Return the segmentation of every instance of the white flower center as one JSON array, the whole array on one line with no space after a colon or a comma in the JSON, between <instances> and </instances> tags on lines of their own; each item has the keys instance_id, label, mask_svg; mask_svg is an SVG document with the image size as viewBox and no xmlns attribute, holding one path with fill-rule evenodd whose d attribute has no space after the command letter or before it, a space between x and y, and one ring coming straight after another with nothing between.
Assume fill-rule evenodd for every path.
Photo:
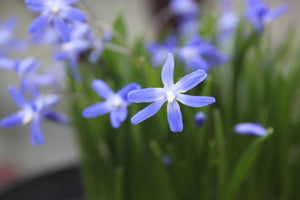
<instances>
[{"instance_id":1,"label":"white flower center","mask_svg":"<svg viewBox=\"0 0 300 200\"><path fill-rule=\"evenodd\" d=\"M118 96L115 96L112 102L114 107L117 108L121 107L123 103L122 99Z\"/></svg>"},{"instance_id":2,"label":"white flower center","mask_svg":"<svg viewBox=\"0 0 300 200\"><path fill-rule=\"evenodd\" d=\"M167 91L166 94L166 98L168 102L168 103L172 103L176 98L176 96L173 91Z\"/></svg>"},{"instance_id":3,"label":"white flower center","mask_svg":"<svg viewBox=\"0 0 300 200\"><path fill-rule=\"evenodd\" d=\"M193 58L197 56L197 50L195 48L191 47L187 47L183 49L182 50L182 54L184 58L188 59Z\"/></svg>"},{"instance_id":4,"label":"white flower center","mask_svg":"<svg viewBox=\"0 0 300 200\"><path fill-rule=\"evenodd\" d=\"M53 6L51 10L53 14L57 14L60 10L60 7L58 6Z\"/></svg>"},{"instance_id":5,"label":"white flower center","mask_svg":"<svg viewBox=\"0 0 300 200\"><path fill-rule=\"evenodd\" d=\"M33 111L29 108L27 108L24 110L25 114L25 115L23 119L23 124L26 124L30 122L33 118Z\"/></svg>"}]
</instances>

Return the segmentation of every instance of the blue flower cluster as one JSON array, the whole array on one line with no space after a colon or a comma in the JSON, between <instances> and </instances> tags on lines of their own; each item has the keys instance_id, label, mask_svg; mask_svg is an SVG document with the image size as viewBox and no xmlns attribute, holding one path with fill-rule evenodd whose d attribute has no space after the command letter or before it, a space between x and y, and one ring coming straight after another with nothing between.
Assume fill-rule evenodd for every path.
<instances>
[{"instance_id":1,"label":"blue flower cluster","mask_svg":"<svg viewBox=\"0 0 300 200\"><path fill-rule=\"evenodd\" d=\"M128 114L127 107L133 103L152 103L134 115L131 119L132 124L138 124L151 117L157 113L167 101L167 117L171 132L181 132L183 128L183 121L179 102L185 105L198 108L214 103L216 98L203 96L193 96L184 94L206 79L209 70L227 61L228 57L220 52L219 49L200 35L201 29L198 19L201 7L193 0L170 0L169 10L178 22L178 29L168 37L163 44L152 41L146 44L146 49L151 55L151 62L153 66L158 67L163 65L161 76L163 87L159 88L147 88L143 89L136 83L132 83L124 87L115 94L103 80L97 79L92 82L92 88L105 101L89 106L81 112L84 118L93 118L110 113L111 126L116 129L124 122ZM57 73L42 71L40 67L41 63L33 57L28 57L24 59L12 59L10 54L12 50L18 50L26 48L28 44L14 38L14 31L16 22L13 18L0 23L0 70L13 71L20 80L18 89L13 86L8 87L11 98L21 110L1 120L1 127L6 128L31 123L31 143L36 146L45 143L41 128L41 123L45 118L65 125L68 121L67 117L51 109L60 101L60 97L52 92L61 89L60 78ZM105 47L105 43L111 42L113 36L111 30L103 30L103 38L97 37L90 26L85 23L87 19L84 13L72 5L79 0L25 0L26 6L32 11L39 14L29 27L28 32L32 35L31 44L46 44L51 47L53 54L53 66L57 65L67 61L73 76L75 80L79 81L81 77L78 71L77 66L79 59L83 54L88 55L88 59L91 64L97 63ZM245 17L254 27L255 33L260 33L265 25L281 15L287 10L288 6L284 4L272 11L262 0L246 0L247 6ZM232 36L239 22L228 0L219 0L221 7L221 14L217 22L218 32L218 42L222 43ZM261 125L248 123L235 125L235 132L242 134L248 134L260 136L264 136L268 133ZM193 72L183 76L178 82L174 83L174 72L175 64L174 55ZM205 113L199 112L195 117L195 124L200 127L206 122ZM47 92L40 92L47 88Z\"/></svg>"}]
</instances>

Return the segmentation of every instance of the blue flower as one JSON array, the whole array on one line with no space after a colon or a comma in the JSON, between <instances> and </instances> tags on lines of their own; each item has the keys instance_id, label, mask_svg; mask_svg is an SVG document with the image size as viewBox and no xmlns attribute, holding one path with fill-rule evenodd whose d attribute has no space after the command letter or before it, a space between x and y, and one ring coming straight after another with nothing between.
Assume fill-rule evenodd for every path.
<instances>
[{"instance_id":1,"label":"blue flower","mask_svg":"<svg viewBox=\"0 0 300 200\"><path fill-rule=\"evenodd\" d=\"M238 23L238 19L236 15L232 10L230 4L228 0L219 0L219 2L221 9L221 15L217 23L219 31L218 39L220 43L224 42L233 35L234 32Z\"/></svg>"},{"instance_id":2,"label":"blue flower","mask_svg":"<svg viewBox=\"0 0 300 200\"><path fill-rule=\"evenodd\" d=\"M167 60L162 70L161 75L164 86L163 88L149 88L136 90L129 92L128 97L129 100L136 103L140 103L144 102L147 103L154 102L139 112L130 119L133 124L137 124L155 115L165 102L167 102L167 113L169 125L172 132L180 132L183 130L183 126L182 117L179 104L178 104L177 100L186 105L192 107L202 107L211 104L215 102L215 98L211 97L199 96L194 96L182 94L188 91L193 88L205 79L207 75L204 70L197 70L192 73L185 76L175 84L173 83L174 65L174 57L172 53L169 53Z\"/></svg>"},{"instance_id":3,"label":"blue flower","mask_svg":"<svg viewBox=\"0 0 300 200\"><path fill-rule=\"evenodd\" d=\"M165 154L164 156L163 154L162 160L164 164L168 167L171 166L172 162L172 161L169 155Z\"/></svg>"},{"instance_id":4,"label":"blue flower","mask_svg":"<svg viewBox=\"0 0 300 200\"><path fill-rule=\"evenodd\" d=\"M171 0L169 7L172 13L176 15L195 15L198 11L199 7L197 3L193 0Z\"/></svg>"},{"instance_id":5,"label":"blue flower","mask_svg":"<svg viewBox=\"0 0 300 200\"><path fill-rule=\"evenodd\" d=\"M199 112L195 115L194 120L195 124L197 127L201 127L206 121L206 117L204 113L203 112Z\"/></svg>"},{"instance_id":6,"label":"blue flower","mask_svg":"<svg viewBox=\"0 0 300 200\"><path fill-rule=\"evenodd\" d=\"M57 104L60 100L58 96L54 95L48 95L46 96L40 95L33 100L29 101L25 100L21 93L14 88L13 86L9 86L8 89L13 100L17 106L21 108L21 110L1 120L1 128L8 128L16 126L24 125L30 123L31 123L31 145L40 145L44 144L44 138L41 129L41 123L44 118L61 123L61 124L65 124L69 121L65 116L60 113L51 110L51 107Z\"/></svg>"},{"instance_id":7,"label":"blue flower","mask_svg":"<svg viewBox=\"0 0 300 200\"><path fill-rule=\"evenodd\" d=\"M70 29L67 24L67 23L75 21L83 22L86 21L86 17L81 11L76 8L69 6L79 0L25 0L26 6L30 9L36 12L40 12L40 16L29 26L28 31L31 33L35 33L42 30L50 24L54 26L58 30L63 40L70 40Z\"/></svg>"},{"instance_id":8,"label":"blue flower","mask_svg":"<svg viewBox=\"0 0 300 200\"><path fill-rule=\"evenodd\" d=\"M264 29L264 25L269 23L276 18L280 16L288 10L288 4L284 3L279 6L274 10L272 10L262 1L264 0L247 0L247 4L246 17L254 26L256 30L256 32L260 32Z\"/></svg>"},{"instance_id":9,"label":"blue flower","mask_svg":"<svg viewBox=\"0 0 300 200\"><path fill-rule=\"evenodd\" d=\"M127 95L129 91L135 90L140 88L139 84L133 83L132 83L126 86L120 90L116 93L113 92L105 82L99 79L97 79L92 82L91 86L96 93L105 100L104 102L100 102L89 107L83 110L82 115L86 118L93 118L110 113L110 118L112 127L114 128L118 128L121 124L127 117L128 112L127 108L131 103L132 102L128 101Z\"/></svg>"},{"instance_id":10,"label":"blue flower","mask_svg":"<svg viewBox=\"0 0 300 200\"><path fill-rule=\"evenodd\" d=\"M58 44L61 40L60 36L57 30L53 27L50 27L50 26L32 35L32 41L37 43L49 45Z\"/></svg>"},{"instance_id":11,"label":"blue flower","mask_svg":"<svg viewBox=\"0 0 300 200\"><path fill-rule=\"evenodd\" d=\"M25 93L30 91L31 95L36 96L38 93L39 87L49 85L53 86L58 84L55 76L46 73L44 74L37 74L37 72L39 68L39 62L32 57L28 57L28 58L19 61L19 60L16 61L4 58L0 59L0 69L10 70L15 72L15 73L20 79L20 90L22 94L26 94Z\"/></svg>"},{"instance_id":12,"label":"blue flower","mask_svg":"<svg viewBox=\"0 0 300 200\"><path fill-rule=\"evenodd\" d=\"M202 69L206 71L207 71L211 68L223 63L227 61L228 57L220 53L218 49L211 44L205 41L199 36L194 36L184 47L180 48L180 49L178 53L179 59L185 62L187 66L194 70L198 69Z\"/></svg>"},{"instance_id":13,"label":"blue flower","mask_svg":"<svg viewBox=\"0 0 300 200\"><path fill-rule=\"evenodd\" d=\"M0 57L4 57L8 55L8 52L9 54L11 50L22 50L26 47L25 43L22 42L14 38L14 33L17 22L15 18L10 18L3 22L0 21Z\"/></svg>"},{"instance_id":14,"label":"blue flower","mask_svg":"<svg viewBox=\"0 0 300 200\"><path fill-rule=\"evenodd\" d=\"M262 125L254 123L242 123L235 125L234 130L236 133L244 135L248 135L261 136L265 136L267 135L267 131Z\"/></svg>"},{"instance_id":15,"label":"blue flower","mask_svg":"<svg viewBox=\"0 0 300 200\"><path fill-rule=\"evenodd\" d=\"M157 67L161 66L166 59L168 55L169 52L173 52L176 46L177 42L176 36L172 35L168 37L167 37L163 45L152 41L147 43L146 45L146 49L151 55L151 64L156 67Z\"/></svg>"}]
</instances>

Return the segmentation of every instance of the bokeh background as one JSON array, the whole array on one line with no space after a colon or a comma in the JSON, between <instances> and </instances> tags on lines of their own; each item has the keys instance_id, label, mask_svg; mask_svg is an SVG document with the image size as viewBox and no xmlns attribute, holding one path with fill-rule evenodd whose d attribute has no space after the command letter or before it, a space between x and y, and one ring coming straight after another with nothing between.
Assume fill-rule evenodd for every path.
<instances>
[{"instance_id":1,"label":"bokeh background","mask_svg":"<svg viewBox=\"0 0 300 200\"><path fill-rule=\"evenodd\" d=\"M21 127L4 130L0 128L0 188L9 183L17 179L29 177L59 168L62 168L66 166L76 164L78 154L75 142L72 135L72 127L65 127L54 125L48 122L44 122L43 125L44 134L46 139L46 144L41 147L31 147L29 140L29 127ZM122 9L128 26L130 39L143 33L145 29L149 30L149 37L155 37L155 29L152 30L148 28L152 18L161 6L168 2L167 1L141 0L80 0L85 2L76 4L86 13L88 13L95 18L109 24L112 22L118 10ZM29 38L27 32L27 28L34 18L34 14L27 10L23 0L0 0L0 17L1 21L11 16L18 18L17 37L24 39ZM291 25L299 32L300 26L299 14L300 4L300 0L286 0L290 6L289 12L272 24L272 40L275 42L281 38ZM17 80L13 74L8 72L0 71L0 119L16 111L17 108L11 100L6 88L8 84L17 85ZM217 0L202 0L204 12L217 12ZM241 8L240 4L245 0L231 0L235 8ZM276 6L284 1L278 0L271 0L267 2L272 6ZM66 111L68 102L64 101L59 109Z\"/></svg>"}]
</instances>

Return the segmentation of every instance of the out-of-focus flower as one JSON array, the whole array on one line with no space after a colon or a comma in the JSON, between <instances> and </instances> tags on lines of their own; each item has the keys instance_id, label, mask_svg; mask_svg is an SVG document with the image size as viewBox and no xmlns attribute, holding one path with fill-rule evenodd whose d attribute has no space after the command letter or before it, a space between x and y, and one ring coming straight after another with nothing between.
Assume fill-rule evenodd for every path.
<instances>
[{"instance_id":1,"label":"out-of-focus flower","mask_svg":"<svg viewBox=\"0 0 300 200\"><path fill-rule=\"evenodd\" d=\"M103 41L106 42L111 42L112 41L113 33L111 30L105 30L103 33Z\"/></svg>"},{"instance_id":2,"label":"out-of-focus flower","mask_svg":"<svg viewBox=\"0 0 300 200\"><path fill-rule=\"evenodd\" d=\"M234 32L238 23L238 18L235 13L234 13L228 0L219 0L219 2L221 9L221 15L217 23L218 23L219 34L218 37L219 42L223 43L224 42L233 35Z\"/></svg>"},{"instance_id":3,"label":"out-of-focus flower","mask_svg":"<svg viewBox=\"0 0 300 200\"><path fill-rule=\"evenodd\" d=\"M169 125L172 132L180 132L183 130L183 126L182 117L179 104L178 104L177 100L186 105L192 107L202 107L211 104L215 102L215 98L211 97L199 96L194 96L182 94L188 91L193 88L205 79L207 75L204 70L197 70L192 73L187 75L180 80L175 84L173 83L174 65L174 57L172 53L169 53L167 60L162 70L161 77L165 88L149 88L136 90L129 92L128 97L129 100L135 103L147 103L154 102L139 112L130 119L133 124L137 124L155 115L165 102L167 102L167 113Z\"/></svg>"},{"instance_id":4,"label":"out-of-focus flower","mask_svg":"<svg viewBox=\"0 0 300 200\"><path fill-rule=\"evenodd\" d=\"M199 112L195 115L194 120L195 124L197 127L201 127L206 121L206 117L204 113L203 112Z\"/></svg>"},{"instance_id":5,"label":"out-of-focus flower","mask_svg":"<svg viewBox=\"0 0 300 200\"><path fill-rule=\"evenodd\" d=\"M55 76L54 76L50 74L37 74L37 72L39 68L39 62L32 57L29 57L23 60L18 60L16 61L8 59L2 58L4 59L0 59L0 69L10 70L15 72L15 73L20 79L20 90L22 94L26 93L27 92L31 92L32 95L35 95L39 89L40 86L50 85L53 86L58 84L57 80L56 80Z\"/></svg>"},{"instance_id":6,"label":"out-of-focus flower","mask_svg":"<svg viewBox=\"0 0 300 200\"><path fill-rule=\"evenodd\" d=\"M162 159L163 163L167 166L170 166L172 162L170 156L165 154L166 155L163 155Z\"/></svg>"},{"instance_id":7,"label":"out-of-focus flower","mask_svg":"<svg viewBox=\"0 0 300 200\"><path fill-rule=\"evenodd\" d=\"M168 37L167 37L163 45L152 41L147 43L146 46L147 51L151 54L151 64L156 67L157 67L161 66L166 59L168 55L169 52L173 52L175 49L177 42L176 36L172 35Z\"/></svg>"},{"instance_id":8,"label":"out-of-focus flower","mask_svg":"<svg viewBox=\"0 0 300 200\"><path fill-rule=\"evenodd\" d=\"M9 54L11 50L21 50L25 49L26 45L22 42L18 40L14 37L14 33L17 22L18 21L14 18L10 18L3 22L0 21L0 57L4 57L8 55Z\"/></svg>"},{"instance_id":9,"label":"out-of-focus flower","mask_svg":"<svg viewBox=\"0 0 300 200\"><path fill-rule=\"evenodd\" d=\"M44 118L47 118L54 121L58 122L62 124L67 124L68 120L65 116L60 113L51 110L51 108L59 102L59 97L55 95L51 95L43 96L45 95L40 95L36 98L30 101L25 100L21 93L14 88L13 86L9 86L8 90L9 90L11 96L16 105L21 108L21 110L1 120L1 128L8 128L16 126L24 125L30 123L31 123L31 145L40 145L44 144L44 139L41 128L41 123Z\"/></svg>"},{"instance_id":10,"label":"out-of-focus flower","mask_svg":"<svg viewBox=\"0 0 300 200\"><path fill-rule=\"evenodd\" d=\"M91 85L94 91L101 97L106 100L103 102L101 102L93 105L83 110L82 115L86 118L92 118L96 117L110 113L110 118L112 127L117 129L126 118L128 113L127 106L129 106L132 102L128 101L127 96L128 92L141 88L138 84L134 83L132 83L126 86L120 90L116 93L113 92L110 88L104 81L97 79L93 81Z\"/></svg>"},{"instance_id":11,"label":"out-of-focus flower","mask_svg":"<svg viewBox=\"0 0 300 200\"><path fill-rule=\"evenodd\" d=\"M207 71L211 68L223 63L227 61L228 57L220 53L218 49L211 44L205 41L199 36L194 36L184 47L180 48L180 49L178 53L179 59L183 61L189 67L194 70L198 69L202 69L206 71Z\"/></svg>"},{"instance_id":12,"label":"out-of-focus flower","mask_svg":"<svg viewBox=\"0 0 300 200\"><path fill-rule=\"evenodd\" d=\"M61 38L57 30L53 27L49 26L50 27L47 27L41 31L38 32L32 35L32 41L37 43L50 45L57 44L61 41Z\"/></svg>"},{"instance_id":13,"label":"out-of-focus flower","mask_svg":"<svg viewBox=\"0 0 300 200\"><path fill-rule=\"evenodd\" d=\"M40 16L29 26L28 31L32 34L42 30L50 24L54 26L60 34L63 40L69 40L71 31L67 24L68 23L75 21L83 22L86 21L86 16L78 9L71 6L71 5L79 0L25 0L26 5L29 9L40 13Z\"/></svg>"},{"instance_id":14,"label":"out-of-focus flower","mask_svg":"<svg viewBox=\"0 0 300 200\"><path fill-rule=\"evenodd\" d=\"M257 32L261 32L263 30L264 26L283 14L288 10L288 4L284 3L279 6L275 9L271 11L270 7L265 4L263 0L247 0L247 9L245 14L247 19L254 25L255 29Z\"/></svg>"},{"instance_id":15,"label":"out-of-focus flower","mask_svg":"<svg viewBox=\"0 0 300 200\"><path fill-rule=\"evenodd\" d=\"M173 14L182 16L183 15L194 15L198 12L199 6L194 0L171 0L169 7L171 11Z\"/></svg>"},{"instance_id":16,"label":"out-of-focus flower","mask_svg":"<svg viewBox=\"0 0 300 200\"><path fill-rule=\"evenodd\" d=\"M236 125L235 124L234 130L237 134L248 135L261 136L265 136L267 135L267 131L262 125L254 123L241 123Z\"/></svg>"}]
</instances>

